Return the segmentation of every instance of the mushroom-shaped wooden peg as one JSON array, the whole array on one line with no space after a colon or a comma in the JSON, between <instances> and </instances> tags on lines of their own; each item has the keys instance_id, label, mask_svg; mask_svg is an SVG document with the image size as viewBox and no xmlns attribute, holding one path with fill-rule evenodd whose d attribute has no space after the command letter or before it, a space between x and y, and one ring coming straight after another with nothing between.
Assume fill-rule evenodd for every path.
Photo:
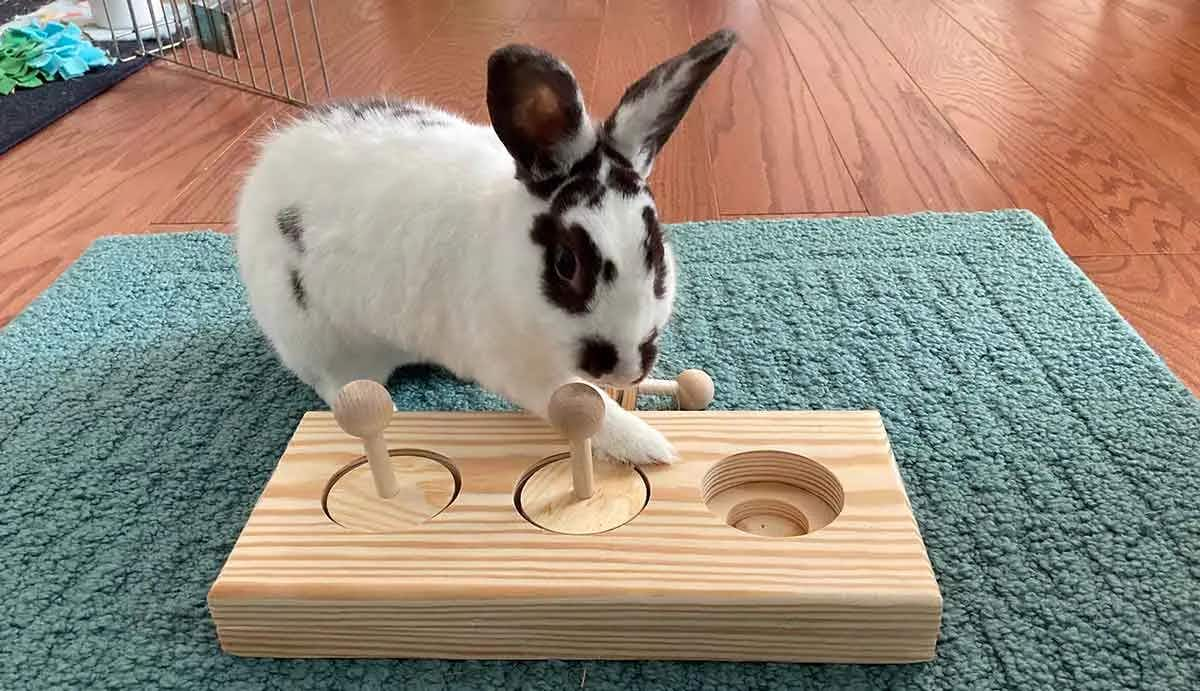
<instances>
[{"instance_id":1,"label":"mushroom-shaped wooden peg","mask_svg":"<svg viewBox=\"0 0 1200 691\"><path fill-rule=\"evenodd\" d=\"M581 382L561 386L551 397L548 408L549 421L568 439L570 445L573 486L573 492L578 499L589 499L595 492L594 469L592 456L591 439L601 428L605 414L605 404L602 394L593 387Z\"/></svg>"},{"instance_id":2,"label":"mushroom-shaped wooden peg","mask_svg":"<svg viewBox=\"0 0 1200 691\"><path fill-rule=\"evenodd\" d=\"M715 390L712 378L701 369L687 369L680 373L674 380L648 379L637 385L638 394L674 396L681 410L697 411L705 409L714 400Z\"/></svg>"},{"instance_id":3,"label":"mushroom-shaped wooden peg","mask_svg":"<svg viewBox=\"0 0 1200 691\"><path fill-rule=\"evenodd\" d=\"M399 489L391 463L389 452L382 433L391 420L394 410L393 402L386 388L377 382L368 380L356 380L341 388L333 407L335 419L343 431L362 440L377 494L382 498L390 498L396 495Z\"/></svg>"}]
</instances>

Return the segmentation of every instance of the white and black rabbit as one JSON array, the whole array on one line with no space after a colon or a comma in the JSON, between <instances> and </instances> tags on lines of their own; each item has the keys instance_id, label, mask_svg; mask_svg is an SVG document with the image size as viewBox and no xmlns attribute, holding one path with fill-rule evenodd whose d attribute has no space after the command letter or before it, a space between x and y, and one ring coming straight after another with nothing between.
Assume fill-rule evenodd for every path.
<instances>
[{"instance_id":1,"label":"white and black rabbit","mask_svg":"<svg viewBox=\"0 0 1200 691\"><path fill-rule=\"evenodd\" d=\"M241 192L236 220L238 261L252 311L282 362L330 404L344 384L361 377L384 383L395 368L408 363L433 363L497 393L541 417L555 388L575 380L623 387L647 376L657 356L657 338L672 313L677 270L645 181L655 157L687 111L695 95L736 41L734 33L720 30L630 85L615 111L602 124L591 121L569 66L537 48L513 44L493 52L487 64L487 101L492 127L477 125L422 103L379 101L325 105L270 135ZM634 463L669 462L676 456L666 438L606 397L606 419L593 444L600 455Z\"/></svg>"}]
</instances>

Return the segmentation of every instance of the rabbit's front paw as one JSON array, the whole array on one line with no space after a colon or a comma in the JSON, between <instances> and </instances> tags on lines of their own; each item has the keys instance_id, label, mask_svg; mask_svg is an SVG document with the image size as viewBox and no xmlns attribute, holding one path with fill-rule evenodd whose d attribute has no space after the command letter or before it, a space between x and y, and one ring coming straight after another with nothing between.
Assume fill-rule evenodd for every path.
<instances>
[{"instance_id":1,"label":"rabbit's front paw","mask_svg":"<svg viewBox=\"0 0 1200 691\"><path fill-rule=\"evenodd\" d=\"M639 418L623 410L609 407L603 426L593 439L593 449L598 456L611 460L624 462L640 465L662 463L672 463L677 457L675 449L663 435Z\"/></svg>"}]
</instances>

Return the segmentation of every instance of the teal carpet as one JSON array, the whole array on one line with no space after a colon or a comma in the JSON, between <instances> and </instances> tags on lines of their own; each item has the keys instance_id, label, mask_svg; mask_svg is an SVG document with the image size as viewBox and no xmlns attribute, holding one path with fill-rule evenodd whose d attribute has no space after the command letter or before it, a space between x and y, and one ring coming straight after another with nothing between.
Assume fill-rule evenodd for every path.
<instances>
[{"instance_id":1,"label":"teal carpet","mask_svg":"<svg viewBox=\"0 0 1200 691\"><path fill-rule=\"evenodd\" d=\"M270 688L743 689L766 688L1030 689L1197 688L1200 667L1200 406L1058 249L1039 220L1024 212L864 219L696 224L672 228L683 269L679 314L663 343L662 373L702 365L718 382L717 408L880 408L946 600L937 661L913 666L854 666L581 662L285 661L239 659L219 653L204 597L301 414L319 401L276 364L247 313L226 236L197 234L102 240L0 335L0 688ZM391 383L401 409L495 408L497 399L430 369L400 371Z\"/></svg>"}]
</instances>

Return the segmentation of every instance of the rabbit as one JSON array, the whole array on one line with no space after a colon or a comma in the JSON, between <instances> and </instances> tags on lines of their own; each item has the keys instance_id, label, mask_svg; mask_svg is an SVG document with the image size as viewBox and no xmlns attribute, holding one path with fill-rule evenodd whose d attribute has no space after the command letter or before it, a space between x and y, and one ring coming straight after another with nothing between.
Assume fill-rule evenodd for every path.
<instances>
[{"instance_id":1,"label":"rabbit","mask_svg":"<svg viewBox=\"0 0 1200 691\"><path fill-rule=\"evenodd\" d=\"M562 384L582 381L594 386L629 386L649 375L658 354L657 340L673 313L677 267L646 180L656 156L688 110L695 95L738 39L724 29L659 65L629 87L604 123L591 120L571 68L553 55L532 46L513 44L495 50L487 60L486 102L492 126L478 125L422 102L377 100L325 103L268 135L240 190L236 214L237 265L253 316L281 362L331 406L343 385L360 378L385 383L396 367L433 363L545 419L550 396ZM677 454L665 437L605 395L605 418L592 443L597 456L635 464L672 462Z\"/></svg>"}]
</instances>

